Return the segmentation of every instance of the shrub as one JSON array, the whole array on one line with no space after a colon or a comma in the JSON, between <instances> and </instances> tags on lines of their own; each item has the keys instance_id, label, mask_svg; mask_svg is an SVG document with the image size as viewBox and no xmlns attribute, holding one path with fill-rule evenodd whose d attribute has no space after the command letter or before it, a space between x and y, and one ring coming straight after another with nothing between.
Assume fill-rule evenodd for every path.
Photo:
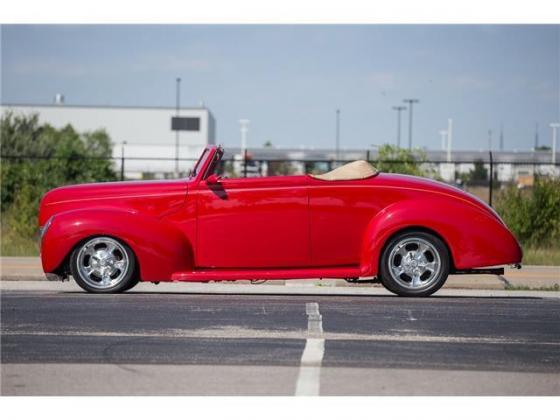
<instances>
[{"instance_id":1,"label":"shrub","mask_svg":"<svg viewBox=\"0 0 560 420\"><path fill-rule=\"evenodd\" d=\"M527 246L535 247L560 246L560 180L549 178L537 178L532 189L519 189L514 186L509 187L498 197L496 209L508 226L514 233L520 242Z\"/></svg>"}]
</instances>

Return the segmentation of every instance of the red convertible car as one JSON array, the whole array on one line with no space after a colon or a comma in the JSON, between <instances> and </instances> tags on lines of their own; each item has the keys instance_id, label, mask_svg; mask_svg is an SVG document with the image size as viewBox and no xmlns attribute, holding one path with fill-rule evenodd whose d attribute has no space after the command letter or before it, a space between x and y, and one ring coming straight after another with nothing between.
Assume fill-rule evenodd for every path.
<instances>
[{"instance_id":1,"label":"red convertible car","mask_svg":"<svg viewBox=\"0 0 560 420\"><path fill-rule=\"evenodd\" d=\"M82 288L90 292L111 293L128 290L140 282L180 281L199 282L247 279L252 280L319 278L339 278L351 281L379 281L390 291L403 296L428 296L442 286L450 273L503 273L503 268L482 268L509 264L520 266L522 252L519 244L495 211L480 200L456 188L423 178L379 172L365 161L352 162L323 175L312 175L227 179L215 174L224 151L219 147L207 147L187 179L135 182L99 183L63 187L48 191L40 204L41 254L43 268L48 278L65 280L70 274Z\"/></svg>"}]
</instances>

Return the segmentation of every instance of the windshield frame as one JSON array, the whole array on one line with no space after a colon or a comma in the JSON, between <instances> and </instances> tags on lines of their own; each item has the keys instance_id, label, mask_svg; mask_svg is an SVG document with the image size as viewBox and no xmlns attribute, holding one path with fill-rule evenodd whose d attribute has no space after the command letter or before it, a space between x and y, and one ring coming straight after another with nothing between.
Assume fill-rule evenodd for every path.
<instances>
[{"instance_id":1,"label":"windshield frame","mask_svg":"<svg viewBox=\"0 0 560 420\"><path fill-rule=\"evenodd\" d=\"M206 147L202 152L195 165L191 170L188 177L191 178L196 178L200 170L202 170L206 161L208 160L208 156L210 155L210 148Z\"/></svg>"},{"instance_id":2,"label":"windshield frame","mask_svg":"<svg viewBox=\"0 0 560 420\"><path fill-rule=\"evenodd\" d=\"M215 149L213 157L212 157L210 161L206 160L209 162L206 167L206 169L204 175L201 180L203 180L207 179L215 170L221 160L224 153L224 152L221 146L219 146Z\"/></svg>"},{"instance_id":3,"label":"windshield frame","mask_svg":"<svg viewBox=\"0 0 560 420\"><path fill-rule=\"evenodd\" d=\"M213 172L222 158L224 151L221 146L209 145L202 152L199 158L194 166L190 171L188 179L193 180L201 181L207 178L211 172Z\"/></svg>"}]
</instances>

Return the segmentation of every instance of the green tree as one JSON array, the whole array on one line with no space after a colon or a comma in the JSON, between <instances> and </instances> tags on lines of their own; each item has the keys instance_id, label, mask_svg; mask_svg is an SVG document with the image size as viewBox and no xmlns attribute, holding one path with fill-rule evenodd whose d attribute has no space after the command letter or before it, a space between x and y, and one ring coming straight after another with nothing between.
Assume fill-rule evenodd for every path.
<instances>
[{"instance_id":1,"label":"green tree","mask_svg":"<svg viewBox=\"0 0 560 420\"><path fill-rule=\"evenodd\" d=\"M484 166L484 165L483 161L479 159L474 162L474 168L469 171L469 181L474 182L483 182L488 181L488 171Z\"/></svg>"},{"instance_id":2,"label":"green tree","mask_svg":"<svg viewBox=\"0 0 560 420\"><path fill-rule=\"evenodd\" d=\"M422 167L422 162L426 160L426 154L421 150L410 150L393 146L388 144L385 144L378 149L378 158L376 164L377 169L384 172L399 173L420 176L427 176L431 174L431 171Z\"/></svg>"},{"instance_id":3,"label":"green tree","mask_svg":"<svg viewBox=\"0 0 560 420\"><path fill-rule=\"evenodd\" d=\"M484 167L484 163L480 158L474 162L474 168L470 169L468 173L460 173L456 171L455 174L456 179L459 179L466 185L472 184L477 185L486 185L489 180L488 175L488 170Z\"/></svg>"},{"instance_id":4,"label":"green tree","mask_svg":"<svg viewBox=\"0 0 560 420\"><path fill-rule=\"evenodd\" d=\"M111 142L106 132L101 130L80 134L69 125L61 129L57 129L47 124L40 125L37 115L27 116L5 113L0 120L0 131L2 163L0 183L1 183L2 240L2 252L5 256L11 239L19 241L29 241L37 234L37 215L40 199L47 191L58 186L80 183L115 180L116 176L111 158L112 152Z\"/></svg>"}]
</instances>

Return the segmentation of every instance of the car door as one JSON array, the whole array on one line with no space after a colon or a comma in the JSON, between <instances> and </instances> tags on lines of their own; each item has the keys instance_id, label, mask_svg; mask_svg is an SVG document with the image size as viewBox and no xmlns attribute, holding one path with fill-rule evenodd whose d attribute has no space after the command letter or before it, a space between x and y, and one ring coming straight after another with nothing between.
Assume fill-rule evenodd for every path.
<instances>
[{"instance_id":1,"label":"car door","mask_svg":"<svg viewBox=\"0 0 560 420\"><path fill-rule=\"evenodd\" d=\"M316 267L325 266L359 266L361 249L365 230L374 215L379 211L381 203L371 187L363 180L343 181L326 181L310 178L309 186L311 264Z\"/></svg>"},{"instance_id":2,"label":"car door","mask_svg":"<svg viewBox=\"0 0 560 420\"><path fill-rule=\"evenodd\" d=\"M306 267L310 262L308 200L305 176L221 179L216 184L201 180L197 193L197 244L195 252L195 263L198 268L240 268L244 269Z\"/></svg>"}]
</instances>

